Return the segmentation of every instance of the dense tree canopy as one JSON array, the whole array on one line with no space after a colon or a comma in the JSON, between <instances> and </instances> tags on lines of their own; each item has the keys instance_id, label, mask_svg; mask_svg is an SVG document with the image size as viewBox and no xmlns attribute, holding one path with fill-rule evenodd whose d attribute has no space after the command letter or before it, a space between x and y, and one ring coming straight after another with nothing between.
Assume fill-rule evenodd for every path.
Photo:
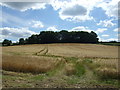
<instances>
[{"instance_id":1,"label":"dense tree canopy","mask_svg":"<svg viewBox=\"0 0 120 90\"><path fill-rule=\"evenodd\" d=\"M89 33L90 32L80 31L75 31L69 32L65 30L63 30L59 32L47 31L43 31L39 33L41 34L31 35L30 37L26 38L27 39L21 38L19 39L19 43L17 43L21 45L26 44L40 44L55 43L97 43L98 41L97 35L96 33L92 31ZM2 44L3 44L4 47L6 45L7 46L11 45L12 42L9 40L5 39Z\"/></svg>"},{"instance_id":2,"label":"dense tree canopy","mask_svg":"<svg viewBox=\"0 0 120 90\"><path fill-rule=\"evenodd\" d=\"M48 43L97 43L98 41L97 34L95 32L91 31L90 33L82 31L77 31L69 32L65 30L63 30L59 32L47 31L43 31L38 35L33 35L27 38L24 42L27 44L36 44L43 43L41 44Z\"/></svg>"}]
</instances>

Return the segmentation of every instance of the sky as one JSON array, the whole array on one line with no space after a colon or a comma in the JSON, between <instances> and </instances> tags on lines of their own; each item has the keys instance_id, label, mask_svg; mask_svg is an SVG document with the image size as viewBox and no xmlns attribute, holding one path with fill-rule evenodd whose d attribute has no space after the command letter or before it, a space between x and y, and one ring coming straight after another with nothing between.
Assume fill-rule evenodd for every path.
<instances>
[{"instance_id":1,"label":"sky","mask_svg":"<svg viewBox=\"0 0 120 90\"><path fill-rule=\"evenodd\" d=\"M119 31L120 25L118 24L119 18L120 20L119 14L120 12L117 12L120 10L119 6L119 0L50 0L49 2L45 2L45 0L41 1L43 2L1 2L0 5L0 13L1 11L0 20L0 42L6 39L12 40L14 42L18 41L20 37L21 38L26 38L32 35L33 34L38 34L42 31L59 31L63 30L74 31L85 31L89 32L93 31L97 33L100 42L101 41L114 41L114 40L118 41L118 36L120 36L120 29Z\"/></svg>"}]
</instances>

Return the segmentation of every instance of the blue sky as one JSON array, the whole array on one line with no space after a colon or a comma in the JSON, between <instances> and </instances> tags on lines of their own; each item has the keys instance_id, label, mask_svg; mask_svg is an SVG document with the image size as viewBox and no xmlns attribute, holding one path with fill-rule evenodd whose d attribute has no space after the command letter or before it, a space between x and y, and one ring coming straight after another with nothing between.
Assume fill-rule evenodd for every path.
<instances>
[{"instance_id":1,"label":"blue sky","mask_svg":"<svg viewBox=\"0 0 120 90\"><path fill-rule=\"evenodd\" d=\"M98 35L99 41L110 41L114 40L118 41L119 32L118 21L119 18L118 13L119 8L118 5L118 0L73 0L52 0L48 3L44 3L46 2L41 3L37 2L8 2L0 3L0 6L2 15L0 20L0 24L2 24L0 27L0 41L3 41L4 39L8 39L13 41L14 42L19 40L19 38L26 38L32 35L33 34L39 34L41 30L42 31L58 31L62 30L75 31L86 31L88 32L93 31L97 33Z\"/></svg>"}]
</instances>

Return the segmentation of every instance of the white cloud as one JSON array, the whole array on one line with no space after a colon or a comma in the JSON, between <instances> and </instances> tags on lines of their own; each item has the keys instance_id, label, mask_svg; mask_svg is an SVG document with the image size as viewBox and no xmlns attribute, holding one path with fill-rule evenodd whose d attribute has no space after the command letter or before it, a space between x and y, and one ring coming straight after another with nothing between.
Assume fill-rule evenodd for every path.
<instances>
[{"instance_id":1,"label":"white cloud","mask_svg":"<svg viewBox=\"0 0 120 90\"><path fill-rule=\"evenodd\" d=\"M79 16L80 14L80 16L88 14L87 13L87 9L84 7L77 4L75 5L74 6L65 8L62 12L63 15L70 16L68 15L73 16Z\"/></svg>"},{"instance_id":2,"label":"white cloud","mask_svg":"<svg viewBox=\"0 0 120 90\"><path fill-rule=\"evenodd\" d=\"M112 41L118 41L118 38L111 38L107 39L101 38L99 36L99 41L107 42Z\"/></svg>"},{"instance_id":3,"label":"white cloud","mask_svg":"<svg viewBox=\"0 0 120 90\"><path fill-rule=\"evenodd\" d=\"M117 32L118 32L118 28L117 28L112 31Z\"/></svg>"},{"instance_id":4,"label":"white cloud","mask_svg":"<svg viewBox=\"0 0 120 90\"><path fill-rule=\"evenodd\" d=\"M91 0L93 1L87 0L52 0L51 4L55 11L56 10L57 10L65 8L69 6L70 8L70 6L79 5L84 7L90 10L92 10L95 6L104 1L105 0Z\"/></svg>"},{"instance_id":5,"label":"white cloud","mask_svg":"<svg viewBox=\"0 0 120 90\"><path fill-rule=\"evenodd\" d=\"M89 29L89 27L81 26L77 26L79 27L75 27L70 30L67 31L84 31L89 32L93 31L98 34L101 33L102 33L108 29L106 28L99 28L96 30Z\"/></svg>"},{"instance_id":6,"label":"white cloud","mask_svg":"<svg viewBox=\"0 0 120 90\"><path fill-rule=\"evenodd\" d=\"M40 21L33 21L29 24L31 24L33 28L43 28L44 26L42 22Z\"/></svg>"},{"instance_id":7,"label":"white cloud","mask_svg":"<svg viewBox=\"0 0 120 90\"><path fill-rule=\"evenodd\" d=\"M68 1L66 0L62 1L58 0L51 0L50 6L51 4L52 6L54 9L54 10L58 10L65 6L66 3L67 5Z\"/></svg>"},{"instance_id":8,"label":"white cloud","mask_svg":"<svg viewBox=\"0 0 120 90\"><path fill-rule=\"evenodd\" d=\"M120 32L120 28L116 28L112 31L116 32Z\"/></svg>"},{"instance_id":9,"label":"white cloud","mask_svg":"<svg viewBox=\"0 0 120 90\"><path fill-rule=\"evenodd\" d=\"M47 4L53 5L51 6L55 9L53 10L58 10L60 18L64 20L75 21L79 21L94 20L94 19L90 14L91 11L96 7L101 7L109 17L118 17L118 1L120 0L91 0L93 1L89 0L51 0L51 2ZM45 9L47 3L31 2L5 2L3 3L2 4L2 5L10 8L22 11L25 11L29 9L34 9L32 10L39 9Z\"/></svg>"},{"instance_id":10,"label":"white cloud","mask_svg":"<svg viewBox=\"0 0 120 90\"><path fill-rule=\"evenodd\" d=\"M60 18L64 20L75 21L80 21L91 20L94 18L90 16L89 17L89 12L86 7L84 7L81 5L76 4L74 5L70 3L71 4L67 4L66 7L62 8L59 13Z\"/></svg>"},{"instance_id":11,"label":"white cloud","mask_svg":"<svg viewBox=\"0 0 120 90\"><path fill-rule=\"evenodd\" d=\"M54 10L58 10L60 18L64 20L75 21L83 21L90 20L94 20L94 19L91 15L90 17L90 12L95 8L101 7L109 17L118 17L118 7L117 5L119 0L91 0L93 1L89 0L52 0L51 4L54 9ZM105 26L107 26L112 25L114 25L110 23Z\"/></svg>"},{"instance_id":12,"label":"white cloud","mask_svg":"<svg viewBox=\"0 0 120 90\"><path fill-rule=\"evenodd\" d=\"M103 34L102 37L109 37L109 35L105 34Z\"/></svg>"},{"instance_id":13,"label":"white cloud","mask_svg":"<svg viewBox=\"0 0 120 90\"><path fill-rule=\"evenodd\" d=\"M47 31L58 31L60 30L56 29L56 27L52 26L53 27L49 27L48 26Z\"/></svg>"},{"instance_id":14,"label":"white cloud","mask_svg":"<svg viewBox=\"0 0 120 90\"><path fill-rule=\"evenodd\" d=\"M0 28L0 32L2 34L0 34L2 38L3 36L3 39L8 38L23 38L28 37L33 34L37 34L35 32L31 31L27 28L15 28L3 27L4 28Z\"/></svg>"},{"instance_id":15,"label":"white cloud","mask_svg":"<svg viewBox=\"0 0 120 90\"><path fill-rule=\"evenodd\" d=\"M89 27L79 26L77 27L75 27L70 30L67 31L84 31L89 32L94 31L87 28Z\"/></svg>"},{"instance_id":16,"label":"white cloud","mask_svg":"<svg viewBox=\"0 0 120 90\"><path fill-rule=\"evenodd\" d=\"M118 17L118 10L120 10L120 5L118 5L119 0L91 0L93 1L89 0L51 0L50 4L49 2L48 4L52 5L52 6L54 9L55 10L59 10L60 17L63 19L79 20L79 21L83 20L81 21L86 20L91 20L94 18L90 16L90 12L96 7L101 7L109 17ZM34 9L32 10L39 9L44 9L46 8L46 4L47 4L45 1L42 2L44 3L34 2L6 2L2 3L2 5L10 8L22 11L25 11L29 9ZM73 14L75 17L77 18L73 18ZM84 16L86 17L82 17L82 15ZM79 18L78 16L79 14Z\"/></svg>"},{"instance_id":17,"label":"white cloud","mask_svg":"<svg viewBox=\"0 0 120 90\"><path fill-rule=\"evenodd\" d=\"M1 43L4 39L3 40L2 36L0 36L0 41Z\"/></svg>"},{"instance_id":18,"label":"white cloud","mask_svg":"<svg viewBox=\"0 0 120 90\"><path fill-rule=\"evenodd\" d=\"M111 27L117 25L111 21L113 20L103 20L102 22L102 20L98 23L97 24L97 25L101 25L105 27Z\"/></svg>"},{"instance_id":19,"label":"white cloud","mask_svg":"<svg viewBox=\"0 0 120 90\"><path fill-rule=\"evenodd\" d=\"M0 0L0 2L43 2L41 3L45 2L43 3L49 3L51 1L49 0L33 0L35 1L31 0Z\"/></svg>"},{"instance_id":20,"label":"white cloud","mask_svg":"<svg viewBox=\"0 0 120 90\"><path fill-rule=\"evenodd\" d=\"M32 10L39 9L45 9L45 5L47 4L44 3L40 3L36 2L38 3L32 2L6 2L2 3L2 5L10 8L22 11L25 11L29 9L34 9Z\"/></svg>"},{"instance_id":21,"label":"white cloud","mask_svg":"<svg viewBox=\"0 0 120 90\"><path fill-rule=\"evenodd\" d=\"M118 8L118 4L119 0L112 0L107 3L105 2L100 3L97 7L100 7L105 11L106 15L110 16L108 17L113 17L117 18L118 16L118 11L120 8Z\"/></svg>"},{"instance_id":22,"label":"white cloud","mask_svg":"<svg viewBox=\"0 0 120 90\"><path fill-rule=\"evenodd\" d=\"M106 28L99 28L95 31L98 35L98 33L102 33L108 29Z\"/></svg>"},{"instance_id":23,"label":"white cloud","mask_svg":"<svg viewBox=\"0 0 120 90\"><path fill-rule=\"evenodd\" d=\"M63 0L65 1L59 0L52 0L54 1L50 4L53 6L54 10L59 10L59 14L60 18L64 20L75 21L82 21L89 20L93 20L93 18L94 17L90 16L90 12L93 8L93 7L96 2L97 1L93 0L93 4L91 1L85 0L84 1L80 0ZM91 4L93 5L90 5Z\"/></svg>"},{"instance_id":24,"label":"white cloud","mask_svg":"<svg viewBox=\"0 0 120 90\"><path fill-rule=\"evenodd\" d=\"M61 19L71 21L75 21L79 22L80 21L91 20L94 18L90 16L87 14L87 12L86 8L83 8L85 7L75 5L75 6L68 8L70 7L65 8L60 10L59 15ZM78 7L80 8L77 8Z\"/></svg>"},{"instance_id":25,"label":"white cloud","mask_svg":"<svg viewBox=\"0 0 120 90\"><path fill-rule=\"evenodd\" d=\"M108 41L118 41L118 38L110 38L108 39L106 40Z\"/></svg>"}]
</instances>

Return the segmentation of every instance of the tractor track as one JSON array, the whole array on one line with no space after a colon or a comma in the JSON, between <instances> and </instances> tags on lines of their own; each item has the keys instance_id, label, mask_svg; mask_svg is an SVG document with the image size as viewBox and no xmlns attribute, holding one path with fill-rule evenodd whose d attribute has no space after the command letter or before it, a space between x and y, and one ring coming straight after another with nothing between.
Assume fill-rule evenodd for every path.
<instances>
[{"instance_id":1,"label":"tractor track","mask_svg":"<svg viewBox=\"0 0 120 90\"><path fill-rule=\"evenodd\" d=\"M44 48L38 52L36 53L34 54L38 56L42 55L46 55L48 52L48 47L46 47Z\"/></svg>"}]
</instances>

